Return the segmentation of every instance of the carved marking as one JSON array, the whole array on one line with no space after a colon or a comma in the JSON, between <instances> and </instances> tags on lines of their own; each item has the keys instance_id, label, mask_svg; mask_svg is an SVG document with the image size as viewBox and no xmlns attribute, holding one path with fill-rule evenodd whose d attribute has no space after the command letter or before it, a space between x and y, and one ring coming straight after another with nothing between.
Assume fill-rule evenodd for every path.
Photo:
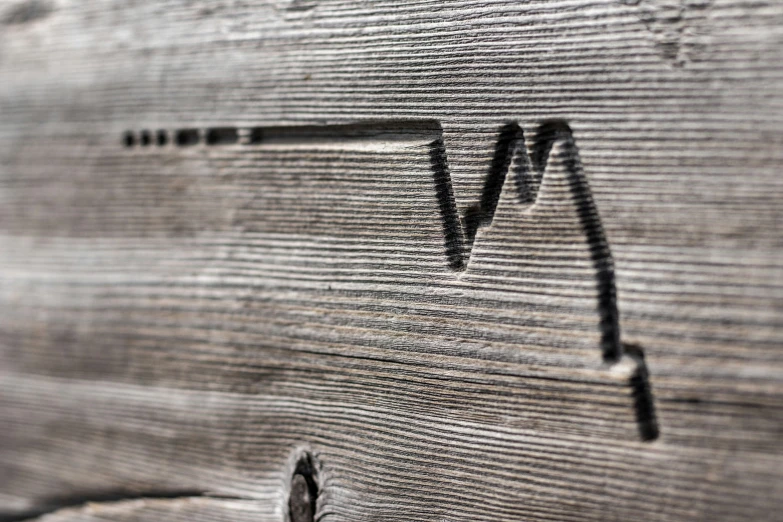
<instances>
[{"instance_id":1,"label":"carved marking","mask_svg":"<svg viewBox=\"0 0 783 522\"><path fill-rule=\"evenodd\" d=\"M206 134L206 143L209 145L224 145L236 143L238 140L238 132L236 128L227 127L225 128L210 128Z\"/></svg>"},{"instance_id":2,"label":"carved marking","mask_svg":"<svg viewBox=\"0 0 783 522\"><path fill-rule=\"evenodd\" d=\"M524 140L522 131L518 124L510 123L501 128L490 169L486 177L480 200L467 209L464 218L460 218L453 192L445 145L441 135L431 145L430 155L437 196L443 221L446 254L451 268L456 271L464 271L467 266L478 229L491 225L504 183L511 164L516 158L517 164L524 153Z\"/></svg>"},{"instance_id":3,"label":"carved marking","mask_svg":"<svg viewBox=\"0 0 783 522\"><path fill-rule=\"evenodd\" d=\"M641 348L622 345L621 341L613 259L587 179L583 171L578 151L569 124L560 120L547 121L538 126L529 154L522 128L515 122L507 123L500 128L494 153L479 200L467 208L464 216L460 216L454 193L441 125L435 120L403 120L360 123L347 125L256 127L244 130L231 127L215 127L203 131L193 128L175 130L175 145L182 147L194 146L204 140L207 146L238 144L254 145L269 141L299 143L322 140L379 139L408 139L415 136L429 141L434 188L442 221L445 253L449 267L456 272L466 272L479 229L490 227L507 178L512 178L518 201L525 209L535 206L554 144L560 144L560 153L557 159L565 167L571 199L589 250L595 276L597 294L602 357L606 363L618 367L630 363L628 382L632 390L639 432L643 440L655 440L659 434L648 373ZM123 143L128 147L149 144L150 131L141 131L138 138L132 131L123 134ZM158 139L159 146L168 141Z\"/></svg>"},{"instance_id":4,"label":"carved marking","mask_svg":"<svg viewBox=\"0 0 783 522\"><path fill-rule=\"evenodd\" d=\"M176 145L181 147L188 146L193 146L199 143L201 135L198 129L181 129L176 132L175 137Z\"/></svg>"}]
</instances>

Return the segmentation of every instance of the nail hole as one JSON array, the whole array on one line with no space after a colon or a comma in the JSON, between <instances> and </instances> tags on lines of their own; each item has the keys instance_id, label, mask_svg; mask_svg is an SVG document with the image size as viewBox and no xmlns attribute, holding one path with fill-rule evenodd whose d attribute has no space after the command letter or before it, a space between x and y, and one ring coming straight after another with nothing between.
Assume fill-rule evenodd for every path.
<instances>
[{"instance_id":1,"label":"nail hole","mask_svg":"<svg viewBox=\"0 0 783 522\"><path fill-rule=\"evenodd\" d=\"M316 511L318 494L317 471L315 459L310 453L305 453L298 460L291 479L289 501L288 505L290 522L313 522Z\"/></svg>"},{"instance_id":2,"label":"nail hole","mask_svg":"<svg viewBox=\"0 0 783 522\"><path fill-rule=\"evenodd\" d=\"M136 143L136 139L135 134L131 131L126 131L123 135L123 142L125 146L129 148L134 147Z\"/></svg>"},{"instance_id":3,"label":"nail hole","mask_svg":"<svg viewBox=\"0 0 783 522\"><path fill-rule=\"evenodd\" d=\"M186 146L190 146L195 145L199 142L200 138L200 134L198 129L181 129L176 132L176 144L181 147Z\"/></svg>"},{"instance_id":4,"label":"nail hole","mask_svg":"<svg viewBox=\"0 0 783 522\"><path fill-rule=\"evenodd\" d=\"M168 134L166 130L160 129L156 132L156 142L158 146L165 146L168 142Z\"/></svg>"},{"instance_id":5,"label":"nail hole","mask_svg":"<svg viewBox=\"0 0 783 522\"><path fill-rule=\"evenodd\" d=\"M233 144L237 142L238 138L238 132L236 128L224 127L226 128L212 128L207 130L206 141L208 145L212 145Z\"/></svg>"}]
</instances>

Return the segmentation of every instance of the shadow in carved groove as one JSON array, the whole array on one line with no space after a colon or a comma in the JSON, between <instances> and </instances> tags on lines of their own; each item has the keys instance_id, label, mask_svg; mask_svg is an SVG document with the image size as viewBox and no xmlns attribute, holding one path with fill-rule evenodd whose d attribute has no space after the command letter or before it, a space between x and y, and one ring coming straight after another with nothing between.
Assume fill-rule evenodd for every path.
<instances>
[{"instance_id":1,"label":"shadow in carved groove","mask_svg":"<svg viewBox=\"0 0 783 522\"><path fill-rule=\"evenodd\" d=\"M467 269L478 230L491 225L506 179L511 175L520 206L530 206L535 204L551 152L556 143L560 144L558 158L565 168L570 192L589 249L597 287L602 357L607 364L616 364L624 357L630 358L636 366L630 378L639 431L643 440L655 440L659 433L648 375L642 350L638 347L626 346L621 343L613 259L570 127L562 120L547 121L538 126L529 157L522 128L516 123L507 123L500 128L493 158L486 176L479 201L468 207L463 218L458 212L441 125L437 120L385 120L342 125L314 126L271 126L246 129L246 138L240 140L240 129L233 127L214 127L203 132L194 128L179 129L174 132L174 144L179 147L188 147L198 144L204 135L206 145L257 145L268 141L299 143L329 139L390 139L417 136L430 141L429 152L435 191L442 221L445 253L449 267L457 273ZM123 134L123 144L131 149L142 141L131 130ZM158 145L166 145L168 139L158 139Z\"/></svg>"},{"instance_id":2,"label":"shadow in carved groove","mask_svg":"<svg viewBox=\"0 0 783 522\"><path fill-rule=\"evenodd\" d=\"M430 157L438 202L443 223L444 245L449 266L456 271L464 271L467 267L476 234L479 228L491 225L504 183L513 161L520 156L519 152L524 150L524 140L521 128L515 122L502 126L489 171L486 177L481 196L479 201L467 209L464 218L460 218L453 192L453 186L448 166L446 150L442 135L430 144Z\"/></svg>"},{"instance_id":3,"label":"shadow in carved groove","mask_svg":"<svg viewBox=\"0 0 783 522\"><path fill-rule=\"evenodd\" d=\"M443 138L439 136L430 144L430 156L436 193L443 225L445 253L450 267L459 272L467 269L478 229L491 225L506 178L512 176L519 202L525 205L535 204L550 155L555 143L560 143L561 153L557 159L562 162L567 174L568 185L589 250L595 276L600 320L601 348L604 361L610 364L618 363L623 355L633 359L636 367L630 379L639 431L643 440L655 440L659 433L648 375L642 350L636 347L625 349L621 341L613 259L588 182L584 173L571 129L565 121L553 120L542 123L538 128L529 158L522 128L517 123L508 123L500 129L493 159L486 177L479 201L469 207L461 218L456 203Z\"/></svg>"},{"instance_id":4,"label":"shadow in carved groove","mask_svg":"<svg viewBox=\"0 0 783 522\"><path fill-rule=\"evenodd\" d=\"M561 142L564 156L560 158L566 168L571 193L588 246L596 276L602 336L601 346L604 359L608 362L616 362L623 353L620 343L613 260L587 181L582 170L577 149L570 129L565 122L551 121L540 125L528 162L523 132L517 124L507 124L501 128L493 160L485 180L480 201L469 207L462 219L456 205L443 139L439 138L432 142L430 153L436 192L443 224L445 250L450 266L457 272L467 268L478 228L491 225L503 186L510 170L513 176L519 198L523 203L534 204L554 142Z\"/></svg>"}]
</instances>

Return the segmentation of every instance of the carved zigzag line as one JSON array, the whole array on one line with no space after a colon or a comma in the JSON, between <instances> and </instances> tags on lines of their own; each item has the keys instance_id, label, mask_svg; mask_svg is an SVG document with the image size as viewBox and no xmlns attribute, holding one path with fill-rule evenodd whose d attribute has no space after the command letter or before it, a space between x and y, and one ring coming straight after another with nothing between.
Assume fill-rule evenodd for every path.
<instances>
[{"instance_id":1,"label":"carved zigzag line","mask_svg":"<svg viewBox=\"0 0 783 522\"><path fill-rule=\"evenodd\" d=\"M640 435L643 440L655 440L659 433L648 373L641 348L621 343L614 264L611 252L580 158L570 127L565 121L553 120L539 124L529 156L522 128L516 123L509 123L501 127L492 160L479 201L470 206L462 218L457 208L442 134L431 143L430 156L436 192L443 224L444 244L449 265L454 271L461 272L467 269L478 230L491 225L504 185L510 176L513 180L519 202L527 207L536 203L553 147L558 143L561 148L557 160L561 161L566 173L572 201L588 246L595 275L600 320L601 348L604 361L610 364L619 364L624 355L631 360L631 372L629 377Z\"/></svg>"},{"instance_id":2,"label":"carved zigzag line","mask_svg":"<svg viewBox=\"0 0 783 522\"><path fill-rule=\"evenodd\" d=\"M631 360L630 379L640 433L643 440L654 440L659 435L647 370L641 349L621 343L613 258L587 179L582 169L579 152L568 124L561 120L547 121L538 126L529 156L522 128L516 123L507 123L500 128L493 159L486 177L480 198L461 217L457 207L441 125L437 120L385 120L342 125L276 126L241 129L234 127L217 127L205 129L185 128L173 131L171 140L168 130L125 132L122 141L128 147L173 144L178 147L190 147L203 142L208 146L225 145L255 145L267 142L299 143L318 140L422 138L430 141L430 160L443 228L445 253L450 268L458 273L467 270L478 230L491 225L504 186L508 177L513 179L518 201L526 208L536 203L553 147L559 143L558 159L565 169L572 201L588 246L595 275L601 336L601 352L605 362L619 367L624 355Z\"/></svg>"}]
</instances>

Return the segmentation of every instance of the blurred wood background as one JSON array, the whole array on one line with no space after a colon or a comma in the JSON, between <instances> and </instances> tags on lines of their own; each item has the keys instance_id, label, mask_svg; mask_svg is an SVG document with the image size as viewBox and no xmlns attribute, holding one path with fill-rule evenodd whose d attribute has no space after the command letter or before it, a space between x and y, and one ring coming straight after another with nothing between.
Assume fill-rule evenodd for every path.
<instances>
[{"instance_id":1,"label":"blurred wood background","mask_svg":"<svg viewBox=\"0 0 783 522\"><path fill-rule=\"evenodd\" d=\"M783 498L783 2L758 0L566 0L530 1L164 0L3 0L0 4L0 521L14 522L46 515L48 521L190 522L780 520Z\"/></svg>"}]
</instances>

